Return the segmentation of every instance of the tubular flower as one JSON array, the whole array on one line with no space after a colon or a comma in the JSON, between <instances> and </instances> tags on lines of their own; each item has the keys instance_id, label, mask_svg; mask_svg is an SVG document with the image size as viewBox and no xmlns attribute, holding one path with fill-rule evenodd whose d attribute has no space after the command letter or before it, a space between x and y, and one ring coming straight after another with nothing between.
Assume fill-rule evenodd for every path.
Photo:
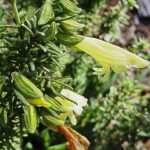
<instances>
[{"instance_id":1,"label":"tubular flower","mask_svg":"<svg viewBox=\"0 0 150 150\"><path fill-rule=\"evenodd\" d=\"M129 52L126 50L114 45L98 39L87 37L85 37L81 42L73 46L74 47L87 53L95 58L95 60L99 62L102 66L102 68L94 68L95 72L95 74L104 74L104 76L102 80L105 81L108 79L110 72L110 68L112 68L115 73L120 74L126 71L130 68L132 67L139 68L143 68L149 65L149 62L130 52Z\"/></svg>"},{"instance_id":2,"label":"tubular flower","mask_svg":"<svg viewBox=\"0 0 150 150\"><path fill-rule=\"evenodd\" d=\"M76 119L74 113L77 113L75 114L80 115L82 113L83 109L83 108L81 107L86 106L87 102L87 99L80 95L69 90L65 89L64 88L61 92L62 95L72 100L72 101L76 102L74 103L67 100L63 100L62 98L58 97L55 98L55 99L60 102L62 106L66 111L65 113L61 113L60 115L61 121L62 119L65 123L65 121L68 116L70 120L73 125L76 125ZM77 103L78 104L74 104L76 103Z\"/></svg>"}]
</instances>

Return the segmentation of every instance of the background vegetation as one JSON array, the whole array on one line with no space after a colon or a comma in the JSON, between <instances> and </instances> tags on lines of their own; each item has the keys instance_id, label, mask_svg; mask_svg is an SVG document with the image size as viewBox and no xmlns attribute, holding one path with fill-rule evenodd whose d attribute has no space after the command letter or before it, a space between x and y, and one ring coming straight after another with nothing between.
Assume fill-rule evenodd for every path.
<instances>
[{"instance_id":1,"label":"background vegetation","mask_svg":"<svg viewBox=\"0 0 150 150\"><path fill-rule=\"evenodd\" d=\"M82 115L78 119L78 124L74 128L88 138L91 143L89 150L108 150L112 149L123 150L133 150L150 149L150 106L149 73L149 69L137 70L130 71L119 76L113 73L112 72L109 80L103 83L100 80L101 76L96 76L92 74L93 70L91 68L95 67L98 65L91 57L86 54L69 49L61 58L60 61L65 67L63 69L63 76L71 76L70 84L78 94L83 95L89 99L88 104ZM83 9L82 14L78 15L77 19L80 23L84 23L86 25L84 29L80 30L80 34L100 38L127 48L131 51L149 60L149 42L146 36L142 34L137 34L138 28L133 19L134 15L133 10L138 8L135 0L116 0L112 1L104 0L73 0L79 7ZM24 135L21 146L23 150L65 150L65 140L63 136L47 129L44 126L40 125L37 132L34 134ZM41 0L28 0L26 1L18 0L18 7L23 15L25 10L29 13L32 13L43 4ZM0 1L1 5L9 10L9 3L6 1ZM4 16L4 12L0 8L0 16ZM9 21L10 20L0 20L1 24ZM132 31L132 33L127 33Z\"/></svg>"}]
</instances>

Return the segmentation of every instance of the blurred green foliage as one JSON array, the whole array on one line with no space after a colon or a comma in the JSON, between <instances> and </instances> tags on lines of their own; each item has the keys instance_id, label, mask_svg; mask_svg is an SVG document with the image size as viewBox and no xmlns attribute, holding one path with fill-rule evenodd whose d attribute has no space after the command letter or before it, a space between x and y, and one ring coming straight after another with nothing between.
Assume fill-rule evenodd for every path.
<instances>
[{"instance_id":1,"label":"blurred green foliage","mask_svg":"<svg viewBox=\"0 0 150 150\"><path fill-rule=\"evenodd\" d=\"M134 40L134 42L132 46L132 51L135 52L146 52L146 51L150 46L148 39L144 38L145 37L140 37L139 39L135 37Z\"/></svg>"},{"instance_id":2,"label":"blurred green foliage","mask_svg":"<svg viewBox=\"0 0 150 150\"><path fill-rule=\"evenodd\" d=\"M139 139L145 141L150 135L150 131L149 133L150 125L149 117L150 113L149 101L150 95L148 86L144 85L140 85L136 80L130 79L126 77L122 77L122 79L114 85L110 87L109 92L104 96L100 95L95 99L90 97L90 107L86 110L83 118L79 122L78 127L80 132L80 124L88 133L89 129L88 127L92 126L92 131L90 135L89 133L89 138L94 140L91 146L91 149L99 150L118 149L116 150L123 149L122 143L128 142L128 149L136 149L135 146Z\"/></svg>"},{"instance_id":3,"label":"blurred green foliage","mask_svg":"<svg viewBox=\"0 0 150 150\"><path fill-rule=\"evenodd\" d=\"M114 42L117 38L119 41L120 35L120 29L125 26L128 25L130 16L129 18L128 13L127 15L128 10L132 10L134 8L138 8L138 7L135 0L123 0L119 1L115 0L114 1L100 0L91 0L93 1L85 0L81 0L83 1L78 1L79 7L80 5L83 9L83 13L78 18L80 21L86 24L86 26L84 29L83 34L85 34L89 36L92 36L99 37L108 41Z\"/></svg>"}]
</instances>

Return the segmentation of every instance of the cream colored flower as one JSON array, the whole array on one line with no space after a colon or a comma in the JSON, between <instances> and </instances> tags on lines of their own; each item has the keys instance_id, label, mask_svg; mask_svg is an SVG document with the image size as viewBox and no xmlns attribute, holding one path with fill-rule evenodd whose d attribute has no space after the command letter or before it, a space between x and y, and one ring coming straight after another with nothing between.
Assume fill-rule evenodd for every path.
<instances>
[{"instance_id":1,"label":"cream colored flower","mask_svg":"<svg viewBox=\"0 0 150 150\"><path fill-rule=\"evenodd\" d=\"M94 68L95 72L96 70L95 74L104 74L104 76L102 80L105 81L109 78L110 70L111 67L115 73L120 74L126 71L132 67L139 68L143 68L149 65L149 62L130 52L126 50L114 45L98 39L87 37L85 37L83 41L82 41L76 45L74 47L87 53L92 56L101 64L103 68Z\"/></svg>"},{"instance_id":2,"label":"cream colored flower","mask_svg":"<svg viewBox=\"0 0 150 150\"><path fill-rule=\"evenodd\" d=\"M62 121L63 119L64 123L65 121L68 116L70 120L73 125L77 124L76 123L76 119L74 113L77 113L75 114L80 115L82 113L83 109L83 108L81 107L86 106L87 102L87 99L84 97L76 93L66 89L63 89L61 92L62 95L72 100L78 104L76 104L67 100L63 100L62 98L58 97L54 98L57 100L61 103L62 107L66 110L66 113L61 113L60 115Z\"/></svg>"}]
</instances>

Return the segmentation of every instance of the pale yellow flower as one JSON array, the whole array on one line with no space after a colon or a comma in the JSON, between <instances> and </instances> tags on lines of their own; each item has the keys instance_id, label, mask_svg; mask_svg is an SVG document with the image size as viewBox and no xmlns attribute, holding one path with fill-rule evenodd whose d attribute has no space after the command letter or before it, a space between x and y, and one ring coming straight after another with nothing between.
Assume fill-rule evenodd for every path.
<instances>
[{"instance_id":1,"label":"pale yellow flower","mask_svg":"<svg viewBox=\"0 0 150 150\"><path fill-rule=\"evenodd\" d=\"M115 73L120 74L126 71L132 67L139 68L143 68L149 65L149 62L130 52L124 49L114 45L98 39L87 37L85 37L81 42L74 46L75 48L83 51L94 57L96 61L97 61L101 64L103 68L94 68L96 74L100 73L101 74L105 74L102 80L105 81L109 78L110 70L111 67Z\"/></svg>"},{"instance_id":2,"label":"pale yellow flower","mask_svg":"<svg viewBox=\"0 0 150 150\"><path fill-rule=\"evenodd\" d=\"M61 92L62 95L68 98L77 103L77 104L74 103L67 100L63 100L62 98L58 97L54 98L57 100L61 103L62 107L66 110L66 113L61 113L60 116L61 120L65 122L65 121L68 116L70 120L73 125L77 124L76 123L76 119L74 113L77 113L75 114L80 115L82 113L83 109L83 108L81 107L86 106L87 102L87 99L84 97L78 94L67 89L63 89Z\"/></svg>"}]
</instances>

